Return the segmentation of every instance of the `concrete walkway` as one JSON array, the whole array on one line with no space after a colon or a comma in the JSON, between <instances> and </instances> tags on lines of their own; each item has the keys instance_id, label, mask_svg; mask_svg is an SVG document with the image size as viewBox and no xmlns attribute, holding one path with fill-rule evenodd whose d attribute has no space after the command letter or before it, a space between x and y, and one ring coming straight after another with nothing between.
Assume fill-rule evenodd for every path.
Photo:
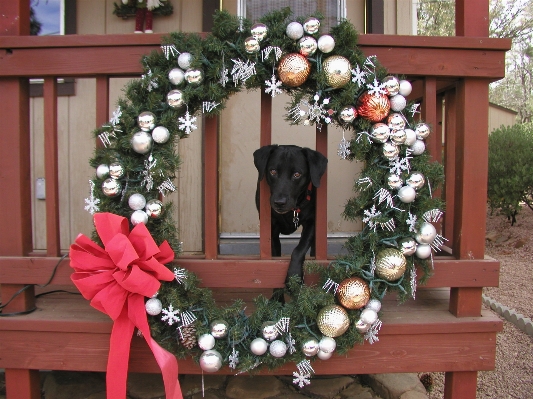
<instances>
[{"instance_id":1,"label":"concrete walkway","mask_svg":"<svg viewBox=\"0 0 533 399\"><path fill-rule=\"evenodd\" d=\"M202 375L186 375L180 377L184 399L300 399L311 398L320 399L324 398L347 399L427 399L426 392L416 374L386 374L355 376L314 376L311 380L311 384L301 389L292 383L292 378L288 376L226 376L205 374L202 380ZM41 373L42 389L42 399L105 399L105 373L50 371ZM128 399L164 399L164 390L160 374L130 374L128 381ZM0 372L0 399L6 399L4 374Z\"/></svg>"}]
</instances>

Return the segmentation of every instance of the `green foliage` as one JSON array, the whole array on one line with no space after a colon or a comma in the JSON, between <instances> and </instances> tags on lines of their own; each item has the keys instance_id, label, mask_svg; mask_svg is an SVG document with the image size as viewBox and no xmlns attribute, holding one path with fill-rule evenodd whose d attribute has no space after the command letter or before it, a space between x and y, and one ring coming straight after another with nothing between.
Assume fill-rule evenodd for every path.
<instances>
[{"instance_id":1,"label":"green foliage","mask_svg":"<svg viewBox=\"0 0 533 399\"><path fill-rule=\"evenodd\" d=\"M533 163L533 124L518 124L511 126L502 126L491 133L489 137L488 197L488 203L492 211L496 210L510 219L512 225L516 220L516 216L524 204L533 209L533 175L531 167Z\"/></svg>"}]
</instances>

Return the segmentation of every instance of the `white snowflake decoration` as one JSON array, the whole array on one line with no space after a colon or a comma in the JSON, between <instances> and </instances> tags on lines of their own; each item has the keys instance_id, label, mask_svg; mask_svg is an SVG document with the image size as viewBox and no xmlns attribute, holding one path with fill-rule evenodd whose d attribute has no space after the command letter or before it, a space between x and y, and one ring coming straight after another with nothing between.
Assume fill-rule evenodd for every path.
<instances>
[{"instance_id":1,"label":"white snowflake decoration","mask_svg":"<svg viewBox=\"0 0 533 399\"><path fill-rule=\"evenodd\" d=\"M305 374L305 373L300 374L299 372L293 372L293 376L296 378L293 378L293 384L297 385L301 388L302 388L307 385L310 385L310 380L311 376L309 373Z\"/></svg>"},{"instance_id":2,"label":"white snowflake decoration","mask_svg":"<svg viewBox=\"0 0 533 399\"><path fill-rule=\"evenodd\" d=\"M92 215L96 212L100 211L99 210L98 203L100 203L100 199L96 198L94 195L94 191L95 185L93 181L89 179L90 189L90 197L85 199L85 205L84 209L90 213Z\"/></svg>"},{"instance_id":3,"label":"white snowflake decoration","mask_svg":"<svg viewBox=\"0 0 533 399\"><path fill-rule=\"evenodd\" d=\"M410 161L409 161L412 157L406 156L408 157L402 158L398 158L398 157L390 161L390 165L389 172L392 174L401 175L405 170L408 174L410 170Z\"/></svg>"},{"instance_id":4,"label":"white snowflake decoration","mask_svg":"<svg viewBox=\"0 0 533 399\"><path fill-rule=\"evenodd\" d=\"M178 120L180 123L178 127L179 129L184 130L186 134L190 134L192 131L197 129L197 126L193 123L195 123L197 119L195 116L191 116L187 109L184 117L179 117Z\"/></svg>"},{"instance_id":5,"label":"white snowflake decoration","mask_svg":"<svg viewBox=\"0 0 533 399\"><path fill-rule=\"evenodd\" d=\"M273 98L277 95L282 93L282 90L279 88L282 84L282 82L277 80L275 74L273 74L270 80L265 80L265 86L266 84L265 93L267 94L271 94L272 98Z\"/></svg>"},{"instance_id":6,"label":"white snowflake decoration","mask_svg":"<svg viewBox=\"0 0 533 399\"><path fill-rule=\"evenodd\" d=\"M328 112L324 107L329 104L329 98L322 100L322 103L319 103L320 97L318 94L315 94L314 98L314 103L312 104L307 103L308 107L308 111L307 113L309 122L320 122L321 119L327 123L331 123L331 119Z\"/></svg>"},{"instance_id":7,"label":"white snowflake decoration","mask_svg":"<svg viewBox=\"0 0 533 399\"><path fill-rule=\"evenodd\" d=\"M113 110L113 114L109 122L114 126L119 124L120 122L120 118L122 114L122 111L120 106L118 106L114 112Z\"/></svg>"},{"instance_id":8,"label":"white snowflake decoration","mask_svg":"<svg viewBox=\"0 0 533 399\"><path fill-rule=\"evenodd\" d=\"M290 354L294 354L296 351L296 347L295 349L296 342L292 337L290 332L286 338L287 347Z\"/></svg>"},{"instance_id":9,"label":"white snowflake decoration","mask_svg":"<svg viewBox=\"0 0 533 399\"><path fill-rule=\"evenodd\" d=\"M161 194L163 197L170 192L174 192L176 189L175 185L174 185L170 179L171 178L167 178L162 184L158 186L158 190Z\"/></svg>"},{"instance_id":10,"label":"white snowflake decoration","mask_svg":"<svg viewBox=\"0 0 533 399\"><path fill-rule=\"evenodd\" d=\"M352 82L356 83L360 86L364 85L366 78L367 72L360 69L359 65L356 65L356 68L351 70L352 76L353 74Z\"/></svg>"},{"instance_id":11,"label":"white snowflake decoration","mask_svg":"<svg viewBox=\"0 0 533 399\"><path fill-rule=\"evenodd\" d=\"M409 231L412 232L416 232L416 227L417 217L409 212L407 221L406 222L409 227Z\"/></svg>"},{"instance_id":12,"label":"white snowflake decoration","mask_svg":"<svg viewBox=\"0 0 533 399\"><path fill-rule=\"evenodd\" d=\"M231 72L232 78L236 87L240 83L245 83L247 79L256 74L255 63L250 61L249 60L245 62L241 60L231 59L235 63Z\"/></svg>"},{"instance_id":13,"label":"white snowflake decoration","mask_svg":"<svg viewBox=\"0 0 533 399\"><path fill-rule=\"evenodd\" d=\"M152 73L150 69L147 73L141 76L142 80L143 80L147 87L147 90L150 92L154 89L158 88L158 84L156 80L154 79L152 79Z\"/></svg>"},{"instance_id":14,"label":"white snowflake decoration","mask_svg":"<svg viewBox=\"0 0 533 399\"><path fill-rule=\"evenodd\" d=\"M238 358L239 352L240 351L236 351L234 347L233 347L231 356L230 354L228 358L229 363L229 367L234 370L237 366L239 362L239 356Z\"/></svg>"},{"instance_id":15,"label":"white snowflake decoration","mask_svg":"<svg viewBox=\"0 0 533 399\"><path fill-rule=\"evenodd\" d=\"M373 83L367 85L368 90L368 94L373 95L386 95L387 93L385 86L383 83L379 83L375 77Z\"/></svg>"},{"instance_id":16,"label":"white snowflake decoration","mask_svg":"<svg viewBox=\"0 0 533 399\"><path fill-rule=\"evenodd\" d=\"M223 66L221 70L221 76L219 82L223 87L226 87L226 83L229 81L229 77L228 76L229 70Z\"/></svg>"},{"instance_id":17,"label":"white snowflake decoration","mask_svg":"<svg viewBox=\"0 0 533 399\"><path fill-rule=\"evenodd\" d=\"M362 218L363 223L367 223L370 229L376 231L377 223L373 220L376 218L380 216L381 212L376 210L375 206L374 204L370 210L364 210L364 214L365 216L366 217Z\"/></svg>"},{"instance_id":18,"label":"white snowflake decoration","mask_svg":"<svg viewBox=\"0 0 533 399\"><path fill-rule=\"evenodd\" d=\"M169 44L171 45L162 45L161 48L167 60L169 60L171 56L175 56L175 55L179 54L174 44Z\"/></svg>"},{"instance_id":19,"label":"white snowflake decoration","mask_svg":"<svg viewBox=\"0 0 533 399\"><path fill-rule=\"evenodd\" d=\"M370 344L372 344L379 341L378 334L379 331L382 325L382 321L378 319L377 321L373 323L369 330L365 334L364 338L369 341Z\"/></svg>"},{"instance_id":20,"label":"white snowflake decoration","mask_svg":"<svg viewBox=\"0 0 533 399\"><path fill-rule=\"evenodd\" d=\"M144 164L145 168L142 172L144 176L142 182L141 181L141 186L145 186L146 190L149 191L153 188L153 180L151 168L152 169L156 166L157 160L153 158L151 154L150 154L149 158L144 161Z\"/></svg>"},{"instance_id":21,"label":"white snowflake decoration","mask_svg":"<svg viewBox=\"0 0 533 399\"><path fill-rule=\"evenodd\" d=\"M180 319L178 315L180 313L178 309L175 310L172 305L171 303L168 308L168 309L163 308L162 311L163 315L160 320L167 322L168 325L172 325L180 321Z\"/></svg>"},{"instance_id":22,"label":"white snowflake decoration","mask_svg":"<svg viewBox=\"0 0 533 399\"><path fill-rule=\"evenodd\" d=\"M345 139L344 132L343 131L343 136L338 146L338 149L337 154L341 159L346 160L349 156L351 153L350 147L351 143L350 141Z\"/></svg>"}]
</instances>

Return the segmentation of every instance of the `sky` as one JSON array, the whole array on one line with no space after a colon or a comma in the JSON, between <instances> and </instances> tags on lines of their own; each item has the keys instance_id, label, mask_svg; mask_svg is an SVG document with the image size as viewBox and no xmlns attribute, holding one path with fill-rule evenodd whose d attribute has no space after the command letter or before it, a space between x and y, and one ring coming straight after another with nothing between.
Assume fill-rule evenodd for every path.
<instances>
[{"instance_id":1,"label":"sky","mask_svg":"<svg viewBox=\"0 0 533 399\"><path fill-rule=\"evenodd\" d=\"M35 11L37 20L41 22L42 24L40 35L59 34L60 30L60 4L62 0L31 0L31 4Z\"/></svg>"}]
</instances>

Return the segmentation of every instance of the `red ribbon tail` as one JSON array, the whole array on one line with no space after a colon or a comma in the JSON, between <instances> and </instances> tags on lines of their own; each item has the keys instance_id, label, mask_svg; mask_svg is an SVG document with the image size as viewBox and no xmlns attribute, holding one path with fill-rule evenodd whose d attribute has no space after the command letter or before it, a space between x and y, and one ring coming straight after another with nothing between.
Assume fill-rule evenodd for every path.
<instances>
[{"instance_id":1,"label":"red ribbon tail","mask_svg":"<svg viewBox=\"0 0 533 399\"><path fill-rule=\"evenodd\" d=\"M131 341L135 326L129 318L126 305L120 315L114 322L111 334L106 376L107 396L108 399L126 399L126 391Z\"/></svg>"}]
</instances>

